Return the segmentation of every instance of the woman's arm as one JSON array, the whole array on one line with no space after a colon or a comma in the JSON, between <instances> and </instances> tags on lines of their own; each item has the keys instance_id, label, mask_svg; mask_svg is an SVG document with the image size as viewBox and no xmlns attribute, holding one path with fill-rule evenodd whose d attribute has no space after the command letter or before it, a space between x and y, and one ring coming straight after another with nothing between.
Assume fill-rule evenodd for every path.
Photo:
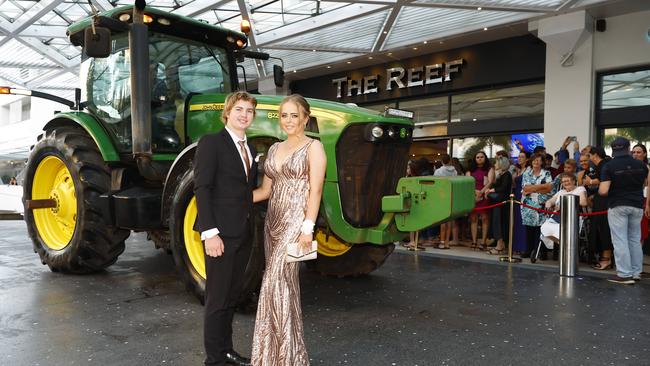
<instances>
[{"instance_id":1,"label":"woman's arm","mask_svg":"<svg viewBox=\"0 0 650 366\"><path fill-rule=\"evenodd\" d=\"M253 191L253 202L255 203L266 200L270 197L272 183L272 179L266 175L265 175L263 179L263 181L262 185Z\"/></svg>"},{"instance_id":2,"label":"woman's arm","mask_svg":"<svg viewBox=\"0 0 650 366\"><path fill-rule=\"evenodd\" d=\"M546 208L551 208L555 206L555 203L558 198L558 196L560 192L559 191L544 203Z\"/></svg>"},{"instance_id":3,"label":"woman's arm","mask_svg":"<svg viewBox=\"0 0 650 366\"><path fill-rule=\"evenodd\" d=\"M484 191L488 190L495 182L496 178L495 169L491 167L488 173L488 181L484 188Z\"/></svg>"},{"instance_id":4,"label":"woman's arm","mask_svg":"<svg viewBox=\"0 0 650 366\"><path fill-rule=\"evenodd\" d=\"M316 139L308 149L309 175L309 188L306 211L305 218L303 225L303 229L308 225L313 230L313 225L316 221L320 205L326 169L326 157L322 143ZM313 232L308 234L303 231L299 238L299 242L306 246L310 246L313 239Z\"/></svg>"},{"instance_id":5,"label":"woman's arm","mask_svg":"<svg viewBox=\"0 0 650 366\"><path fill-rule=\"evenodd\" d=\"M583 207L586 207L588 204L586 190L581 190L579 194L579 205Z\"/></svg>"}]
</instances>

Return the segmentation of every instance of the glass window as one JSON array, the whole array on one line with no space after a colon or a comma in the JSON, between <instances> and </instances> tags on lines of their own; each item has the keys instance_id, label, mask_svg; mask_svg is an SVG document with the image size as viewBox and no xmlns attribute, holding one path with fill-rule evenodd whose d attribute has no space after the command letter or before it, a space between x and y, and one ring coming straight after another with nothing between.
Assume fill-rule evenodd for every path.
<instances>
[{"instance_id":1,"label":"glass window","mask_svg":"<svg viewBox=\"0 0 650 366\"><path fill-rule=\"evenodd\" d=\"M650 69L633 72L629 72L610 75L603 75L600 80L601 92L601 109L610 109L650 105Z\"/></svg>"},{"instance_id":2,"label":"glass window","mask_svg":"<svg viewBox=\"0 0 650 366\"><path fill-rule=\"evenodd\" d=\"M452 142L452 157L457 157L465 168L467 160L472 158L478 151L484 151L489 158L494 158L497 152L504 149L511 157L516 157L522 148L531 151L536 146L543 146L543 133L532 133L526 134L488 136L484 136L460 138L454 138Z\"/></svg>"},{"instance_id":3,"label":"glass window","mask_svg":"<svg viewBox=\"0 0 650 366\"><path fill-rule=\"evenodd\" d=\"M610 145L611 143L616 137L621 136L630 140L630 148L633 148L637 144L643 144L646 148L650 147L650 126L648 127L638 127L616 128L603 129L603 146L607 154L611 156L612 151Z\"/></svg>"},{"instance_id":4,"label":"glass window","mask_svg":"<svg viewBox=\"0 0 650 366\"><path fill-rule=\"evenodd\" d=\"M187 40L160 34L151 34L149 39L152 129L152 149L157 152L169 152L178 151L183 148L184 127L182 110L185 98L190 92L203 93L223 93L231 90L227 56L224 50ZM127 35L114 35L113 40L113 53L107 58L86 59L82 64L81 78L85 81L84 92L87 98L87 107L96 117L103 121L115 140L120 151L130 151L132 142L131 131L131 100L130 67Z\"/></svg>"},{"instance_id":5,"label":"glass window","mask_svg":"<svg viewBox=\"0 0 650 366\"><path fill-rule=\"evenodd\" d=\"M500 119L518 117L542 116L544 111L544 84L531 85L485 91L456 95L452 96L452 103L451 122L465 122Z\"/></svg>"},{"instance_id":6,"label":"glass window","mask_svg":"<svg viewBox=\"0 0 650 366\"><path fill-rule=\"evenodd\" d=\"M449 142L448 138L443 140L438 140L414 141L410 148L409 153L409 159L415 160L425 157L428 161L433 162L440 160L440 155L444 153L448 153L448 146Z\"/></svg>"},{"instance_id":7,"label":"glass window","mask_svg":"<svg viewBox=\"0 0 650 366\"><path fill-rule=\"evenodd\" d=\"M425 125L443 123L447 123L448 119L448 96L431 98L412 100L402 101L398 104L400 109L408 110L414 112L414 122L419 125Z\"/></svg>"}]
</instances>

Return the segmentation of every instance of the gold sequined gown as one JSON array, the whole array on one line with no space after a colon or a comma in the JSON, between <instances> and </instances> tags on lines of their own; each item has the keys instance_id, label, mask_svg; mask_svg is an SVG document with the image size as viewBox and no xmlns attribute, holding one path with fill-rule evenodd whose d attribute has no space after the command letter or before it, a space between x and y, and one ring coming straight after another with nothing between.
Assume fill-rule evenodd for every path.
<instances>
[{"instance_id":1,"label":"gold sequined gown","mask_svg":"<svg viewBox=\"0 0 650 366\"><path fill-rule=\"evenodd\" d=\"M266 267L261 288L255 325L251 363L255 366L297 366L310 365L303 337L303 329L298 272L299 262L285 263L286 245L297 241L305 214L309 188L307 150L313 139L293 153L282 162L275 162L275 153L278 146L277 142L270 148L264 167L265 174L272 178L272 184L265 224L265 243Z\"/></svg>"}]
</instances>

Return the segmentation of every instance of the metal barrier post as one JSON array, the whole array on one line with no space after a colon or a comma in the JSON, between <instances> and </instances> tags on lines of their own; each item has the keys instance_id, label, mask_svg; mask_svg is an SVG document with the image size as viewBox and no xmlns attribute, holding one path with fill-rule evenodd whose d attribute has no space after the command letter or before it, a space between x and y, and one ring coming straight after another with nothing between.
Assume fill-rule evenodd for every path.
<instances>
[{"instance_id":1,"label":"metal barrier post","mask_svg":"<svg viewBox=\"0 0 650 366\"><path fill-rule=\"evenodd\" d=\"M503 262L516 263L521 262L521 258L514 257L512 256L513 246L514 245L513 241L514 219L514 194L510 194L509 199L510 203L509 218L509 242L508 240L509 245L508 256L500 257L499 260Z\"/></svg>"},{"instance_id":2,"label":"metal barrier post","mask_svg":"<svg viewBox=\"0 0 650 366\"><path fill-rule=\"evenodd\" d=\"M578 246L579 224L578 210L579 206L579 196L569 194L561 197L560 204L561 217L560 230L560 257L559 274L562 276L573 277L577 274L578 260Z\"/></svg>"}]
</instances>

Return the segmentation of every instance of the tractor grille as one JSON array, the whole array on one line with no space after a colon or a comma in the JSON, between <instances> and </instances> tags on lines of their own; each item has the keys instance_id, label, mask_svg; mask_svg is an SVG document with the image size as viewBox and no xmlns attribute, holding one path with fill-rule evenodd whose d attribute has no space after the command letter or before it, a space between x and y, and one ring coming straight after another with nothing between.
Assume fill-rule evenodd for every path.
<instances>
[{"instance_id":1,"label":"tractor grille","mask_svg":"<svg viewBox=\"0 0 650 366\"><path fill-rule=\"evenodd\" d=\"M344 217L348 223L356 227L370 227L378 225L383 215L381 208L382 196L394 194L398 180L405 175L409 148L411 140L410 129L407 138L391 138L387 137L373 141L370 135L370 129L373 125L362 124L364 125L351 125L345 130L337 144L336 153L341 201Z\"/></svg>"}]
</instances>

